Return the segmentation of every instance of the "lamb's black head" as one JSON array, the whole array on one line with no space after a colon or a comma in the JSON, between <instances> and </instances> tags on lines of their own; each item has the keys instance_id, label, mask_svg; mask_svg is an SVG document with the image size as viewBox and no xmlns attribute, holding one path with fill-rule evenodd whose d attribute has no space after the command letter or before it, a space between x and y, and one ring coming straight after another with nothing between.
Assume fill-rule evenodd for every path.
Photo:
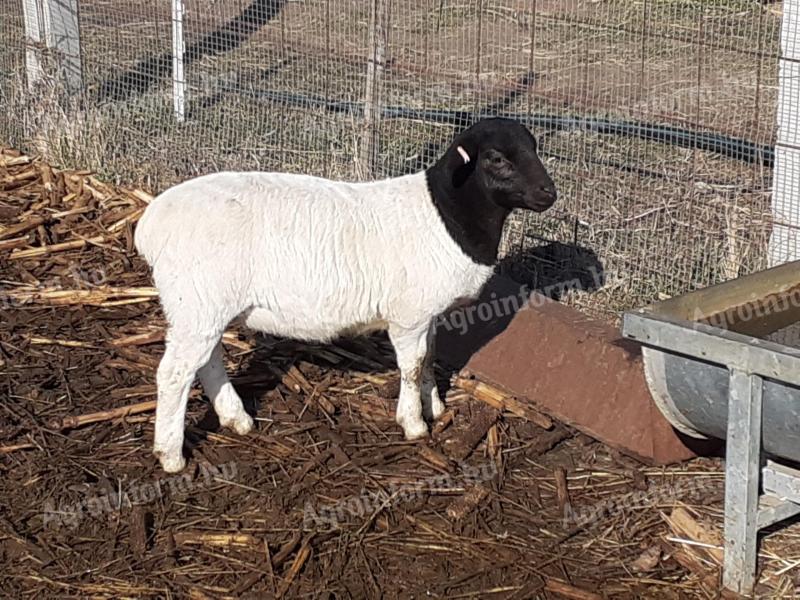
<instances>
[{"instance_id":1,"label":"lamb's black head","mask_svg":"<svg viewBox=\"0 0 800 600\"><path fill-rule=\"evenodd\" d=\"M469 181L494 203L505 209L523 208L541 212L551 207L557 198L555 185L538 156L536 139L526 127L514 120L502 118L491 118L479 122L458 135L443 158L445 167L452 177L452 185L457 189Z\"/></svg>"}]
</instances>

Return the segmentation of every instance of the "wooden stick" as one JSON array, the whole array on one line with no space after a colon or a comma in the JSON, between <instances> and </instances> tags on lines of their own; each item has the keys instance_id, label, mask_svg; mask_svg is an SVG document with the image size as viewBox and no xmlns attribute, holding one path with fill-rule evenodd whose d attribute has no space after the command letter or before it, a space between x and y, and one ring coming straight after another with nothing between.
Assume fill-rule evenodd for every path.
<instances>
[{"instance_id":1,"label":"wooden stick","mask_svg":"<svg viewBox=\"0 0 800 600\"><path fill-rule=\"evenodd\" d=\"M544 432L535 439L528 445L528 449L526 453L531 458L545 454L562 441L568 438L572 435L566 427L560 426L553 430Z\"/></svg>"},{"instance_id":2,"label":"wooden stick","mask_svg":"<svg viewBox=\"0 0 800 600\"><path fill-rule=\"evenodd\" d=\"M111 345L115 347L119 347L140 346L163 341L165 336L164 330L159 329L143 333L136 334L121 338L111 341Z\"/></svg>"},{"instance_id":3,"label":"wooden stick","mask_svg":"<svg viewBox=\"0 0 800 600\"><path fill-rule=\"evenodd\" d=\"M93 198L94 198L99 202L104 202L108 200L108 196L97 189L92 185L85 183L83 188L89 190Z\"/></svg>"},{"instance_id":4,"label":"wooden stick","mask_svg":"<svg viewBox=\"0 0 800 600\"><path fill-rule=\"evenodd\" d=\"M21 181L25 181L37 179L40 173L32 166L30 169L14 175L9 175L4 178L3 182L6 188L8 188L9 184L13 184Z\"/></svg>"},{"instance_id":5,"label":"wooden stick","mask_svg":"<svg viewBox=\"0 0 800 600\"><path fill-rule=\"evenodd\" d=\"M1 159L0 166L7 167L23 165L29 164L33 159L29 156L25 155L21 155L21 156L9 158L5 158Z\"/></svg>"},{"instance_id":6,"label":"wooden stick","mask_svg":"<svg viewBox=\"0 0 800 600\"><path fill-rule=\"evenodd\" d=\"M110 301L102 302L98 304L94 304L94 306L106 308L111 307L124 306L143 303L151 302L157 299L153 297L143 297L141 298L135 298L123 300Z\"/></svg>"},{"instance_id":7,"label":"wooden stick","mask_svg":"<svg viewBox=\"0 0 800 600\"><path fill-rule=\"evenodd\" d=\"M6 239L29 231L47 222L47 218L37 216L26 220L23 222L3 229L0 233L0 239Z\"/></svg>"},{"instance_id":8,"label":"wooden stick","mask_svg":"<svg viewBox=\"0 0 800 600\"><path fill-rule=\"evenodd\" d=\"M502 464L503 460L502 453L502 445L500 439L500 432L498 424L494 424L490 429L487 435L487 453L491 459L495 462L496 468L498 473L502 473Z\"/></svg>"},{"instance_id":9,"label":"wooden stick","mask_svg":"<svg viewBox=\"0 0 800 600\"><path fill-rule=\"evenodd\" d=\"M76 428L84 425L94 423L117 419L127 416L155 410L157 401L153 400L139 403L115 409L75 416L70 416L51 421L47 426L51 429L60 430Z\"/></svg>"},{"instance_id":10,"label":"wooden stick","mask_svg":"<svg viewBox=\"0 0 800 600\"><path fill-rule=\"evenodd\" d=\"M379 376L375 374L364 373L356 371L352 371L350 374L355 377L363 380L373 384L377 386L383 386L387 384L388 379L384 377Z\"/></svg>"},{"instance_id":11,"label":"wooden stick","mask_svg":"<svg viewBox=\"0 0 800 600\"><path fill-rule=\"evenodd\" d=\"M254 349L254 345L248 342L239 340L237 334L233 332L225 332L222 337L222 343L228 346L231 346L240 350L248 352Z\"/></svg>"},{"instance_id":12,"label":"wooden stick","mask_svg":"<svg viewBox=\"0 0 800 600\"><path fill-rule=\"evenodd\" d=\"M282 383L297 393L302 392L311 399L311 397L328 416L333 415L337 408L326 398L319 393L319 389L310 383L296 365L292 365L281 379Z\"/></svg>"},{"instance_id":13,"label":"wooden stick","mask_svg":"<svg viewBox=\"0 0 800 600\"><path fill-rule=\"evenodd\" d=\"M277 595L278 598L282 598L286 593L294 580L311 554L311 550L310 543L315 533L311 533L304 539L300 549L281 584L280 584Z\"/></svg>"},{"instance_id":14,"label":"wooden stick","mask_svg":"<svg viewBox=\"0 0 800 600\"><path fill-rule=\"evenodd\" d=\"M125 346L116 346L115 351L118 355L146 369L152 370L156 370L160 362L158 358L151 356L133 348Z\"/></svg>"},{"instance_id":15,"label":"wooden stick","mask_svg":"<svg viewBox=\"0 0 800 600\"><path fill-rule=\"evenodd\" d=\"M140 189L136 189L129 192L130 195L147 204L151 203L154 198L152 195Z\"/></svg>"},{"instance_id":16,"label":"wooden stick","mask_svg":"<svg viewBox=\"0 0 800 600\"><path fill-rule=\"evenodd\" d=\"M259 548L262 544L262 540L251 535L239 533L219 532L180 531L174 533L174 538L177 545L202 545L206 546L230 548L236 547L251 548Z\"/></svg>"},{"instance_id":17,"label":"wooden stick","mask_svg":"<svg viewBox=\"0 0 800 600\"><path fill-rule=\"evenodd\" d=\"M7 454L18 450L36 448L35 444L27 443L23 443L19 444L6 446L0 446L0 454Z\"/></svg>"},{"instance_id":18,"label":"wooden stick","mask_svg":"<svg viewBox=\"0 0 800 600\"><path fill-rule=\"evenodd\" d=\"M421 458L428 463L438 468L447 472L454 472L454 466L451 460L443 454L426 445L421 445L418 450L418 452Z\"/></svg>"},{"instance_id":19,"label":"wooden stick","mask_svg":"<svg viewBox=\"0 0 800 600\"><path fill-rule=\"evenodd\" d=\"M306 394L311 394L313 390L313 386L308 381L299 369L293 364L287 371L285 375L282 379L282 382L290 389L296 392L303 392Z\"/></svg>"},{"instance_id":20,"label":"wooden stick","mask_svg":"<svg viewBox=\"0 0 800 600\"><path fill-rule=\"evenodd\" d=\"M603 600L601 595L578 588L562 580L551 578L545 578L545 588L546 590L573 600Z\"/></svg>"},{"instance_id":21,"label":"wooden stick","mask_svg":"<svg viewBox=\"0 0 800 600\"><path fill-rule=\"evenodd\" d=\"M556 485L557 499L559 507L559 513L564 518L568 517L572 512L566 473L565 469L559 467L554 470L555 481Z\"/></svg>"},{"instance_id":22,"label":"wooden stick","mask_svg":"<svg viewBox=\"0 0 800 600\"><path fill-rule=\"evenodd\" d=\"M465 494L454 501L446 508L446 512L449 517L456 521L460 521L479 506L489 494L489 489L481 485L477 485L468 490Z\"/></svg>"},{"instance_id":23,"label":"wooden stick","mask_svg":"<svg viewBox=\"0 0 800 600\"><path fill-rule=\"evenodd\" d=\"M147 519L145 511L141 505L134 506L129 516L129 535L134 555L137 560L141 560L145 557L147 549Z\"/></svg>"},{"instance_id":24,"label":"wooden stick","mask_svg":"<svg viewBox=\"0 0 800 600\"><path fill-rule=\"evenodd\" d=\"M490 428L497 421L500 416L499 410L483 404L477 404L472 407L472 413L470 421L462 428L456 428L452 436L444 441L444 451L451 458L457 461L464 461L486 436Z\"/></svg>"},{"instance_id":25,"label":"wooden stick","mask_svg":"<svg viewBox=\"0 0 800 600\"><path fill-rule=\"evenodd\" d=\"M264 554L265 554L263 562L265 563L266 569L269 576L270 584L270 588L272 593L277 593L276 579L273 567L272 559L268 544L265 540L264 545ZM249 589L248 587L243 589Z\"/></svg>"},{"instance_id":26,"label":"wooden stick","mask_svg":"<svg viewBox=\"0 0 800 600\"><path fill-rule=\"evenodd\" d=\"M60 289L47 289L39 290L21 289L8 292L7 296L11 299L18 301L62 306L67 305L82 305L80 304L99 306L104 304L111 298L120 298L135 299L139 301L156 299L159 295L155 288L141 287L143 288L98 288L90 290Z\"/></svg>"},{"instance_id":27,"label":"wooden stick","mask_svg":"<svg viewBox=\"0 0 800 600\"><path fill-rule=\"evenodd\" d=\"M451 409L449 409L437 420L432 429L432 434L435 436L441 434L447 427L453 423L454 419L454 411Z\"/></svg>"},{"instance_id":28,"label":"wooden stick","mask_svg":"<svg viewBox=\"0 0 800 600\"><path fill-rule=\"evenodd\" d=\"M0 240L0 251L12 250L26 246L30 244L30 238L26 236L23 237L11 238L10 239Z\"/></svg>"},{"instance_id":29,"label":"wooden stick","mask_svg":"<svg viewBox=\"0 0 800 600\"><path fill-rule=\"evenodd\" d=\"M17 260L43 256L64 251L82 248L89 244L101 244L107 241L106 236L95 236L95 237L71 241L45 246L33 248L26 250L17 250L11 253L8 259Z\"/></svg>"},{"instance_id":30,"label":"wooden stick","mask_svg":"<svg viewBox=\"0 0 800 600\"><path fill-rule=\"evenodd\" d=\"M95 349L100 347L87 342L68 340L61 340L48 338L34 337L30 337L29 340L31 344L38 345L55 345L64 347L79 348L84 348Z\"/></svg>"},{"instance_id":31,"label":"wooden stick","mask_svg":"<svg viewBox=\"0 0 800 600\"><path fill-rule=\"evenodd\" d=\"M93 208L86 206L83 207L75 208L68 210L54 213L49 216L53 219L60 219L64 217L69 216L90 212ZM67 198L66 196L63 201L66 202Z\"/></svg>"},{"instance_id":32,"label":"wooden stick","mask_svg":"<svg viewBox=\"0 0 800 600\"><path fill-rule=\"evenodd\" d=\"M710 547L693 546L691 550L713 563L721 565L723 561L722 539L720 534L695 520L685 508L679 506L674 509L669 516L664 518L676 536L702 543Z\"/></svg>"},{"instance_id":33,"label":"wooden stick","mask_svg":"<svg viewBox=\"0 0 800 600\"><path fill-rule=\"evenodd\" d=\"M321 409L325 413L329 416L334 415L336 411L336 406L329 400L325 397L318 393L314 398L317 403Z\"/></svg>"},{"instance_id":34,"label":"wooden stick","mask_svg":"<svg viewBox=\"0 0 800 600\"><path fill-rule=\"evenodd\" d=\"M144 208L140 208L135 210L123 218L108 227L108 231L113 233L125 227L128 222L134 223L140 219L144 212Z\"/></svg>"},{"instance_id":35,"label":"wooden stick","mask_svg":"<svg viewBox=\"0 0 800 600\"><path fill-rule=\"evenodd\" d=\"M715 569L708 568L693 554L684 550L679 549L671 553L672 558L685 569L699 578L701 583L708 591L719 589L719 576L715 573Z\"/></svg>"},{"instance_id":36,"label":"wooden stick","mask_svg":"<svg viewBox=\"0 0 800 600\"><path fill-rule=\"evenodd\" d=\"M455 386L468 392L476 398L500 410L504 410L532 422L545 429L553 428L553 422L550 418L512 396L490 385L477 380L458 375L453 382Z\"/></svg>"}]
</instances>

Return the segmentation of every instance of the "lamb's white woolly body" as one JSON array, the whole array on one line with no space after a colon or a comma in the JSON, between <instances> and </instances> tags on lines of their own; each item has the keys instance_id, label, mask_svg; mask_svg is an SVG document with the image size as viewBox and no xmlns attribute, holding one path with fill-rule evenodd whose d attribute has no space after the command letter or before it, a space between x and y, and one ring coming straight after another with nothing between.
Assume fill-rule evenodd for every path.
<instances>
[{"instance_id":1,"label":"lamb's white woolly body","mask_svg":"<svg viewBox=\"0 0 800 600\"><path fill-rule=\"evenodd\" d=\"M302 339L326 341L357 330L386 328L389 323L408 330L424 325L458 298L475 296L491 274L493 268L473 262L449 236L428 194L424 173L367 184L342 183L301 175L258 173L221 173L193 179L169 190L154 200L136 230L136 246L150 264L169 323L180 321L182 313L203 314L205 323L194 323L197 331L223 327L237 314L244 314L248 326L263 332Z\"/></svg>"},{"instance_id":2,"label":"lamb's white woolly body","mask_svg":"<svg viewBox=\"0 0 800 600\"><path fill-rule=\"evenodd\" d=\"M448 233L429 194L424 173L373 183L342 183L307 176L255 173L220 173L191 180L166 191L151 203L136 230L135 243L150 265L170 327L165 355L159 368L155 450L167 472L183 469L182 444L186 398L196 371L222 422L245 434L253 425L225 374L218 340L230 321L241 314L252 329L283 336L324 341L343 334L387 327L403 375L396 417L409 439L427 434L420 407L420 393L429 416L436 417L444 410L428 363L433 335L433 319L457 299L476 296L492 272L492 267L478 264L465 254Z\"/></svg>"}]
</instances>

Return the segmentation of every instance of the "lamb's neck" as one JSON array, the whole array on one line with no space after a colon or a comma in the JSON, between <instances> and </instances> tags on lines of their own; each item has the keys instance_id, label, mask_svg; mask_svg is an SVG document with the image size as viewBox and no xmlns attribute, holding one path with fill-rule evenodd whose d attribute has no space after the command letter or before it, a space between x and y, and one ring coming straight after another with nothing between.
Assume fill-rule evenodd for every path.
<instances>
[{"instance_id":1,"label":"lamb's neck","mask_svg":"<svg viewBox=\"0 0 800 600\"><path fill-rule=\"evenodd\" d=\"M504 225L510 211L484 199L474 176L470 176L458 189L436 164L425 172L429 194L450 236L467 256L478 264L491 266L496 263Z\"/></svg>"}]
</instances>

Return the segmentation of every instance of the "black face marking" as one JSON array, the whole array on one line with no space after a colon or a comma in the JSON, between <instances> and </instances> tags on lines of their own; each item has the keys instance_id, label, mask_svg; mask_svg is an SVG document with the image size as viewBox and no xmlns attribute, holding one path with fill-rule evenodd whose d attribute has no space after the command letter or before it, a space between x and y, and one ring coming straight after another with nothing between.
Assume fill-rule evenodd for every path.
<instances>
[{"instance_id":1,"label":"black face marking","mask_svg":"<svg viewBox=\"0 0 800 600\"><path fill-rule=\"evenodd\" d=\"M499 244L505 221L511 210L518 208L542 212L554 203L557 196L554 184L538 156L536 139L524 126L510 119L494 118L481 121L460 134L437 163L426 171L428 187L434 203L450 235L468 256L479 264L492 265L496 262ZM467 164L458 149L460 145L469 156L471 160Z\"/></svg>"}]
</instances>

